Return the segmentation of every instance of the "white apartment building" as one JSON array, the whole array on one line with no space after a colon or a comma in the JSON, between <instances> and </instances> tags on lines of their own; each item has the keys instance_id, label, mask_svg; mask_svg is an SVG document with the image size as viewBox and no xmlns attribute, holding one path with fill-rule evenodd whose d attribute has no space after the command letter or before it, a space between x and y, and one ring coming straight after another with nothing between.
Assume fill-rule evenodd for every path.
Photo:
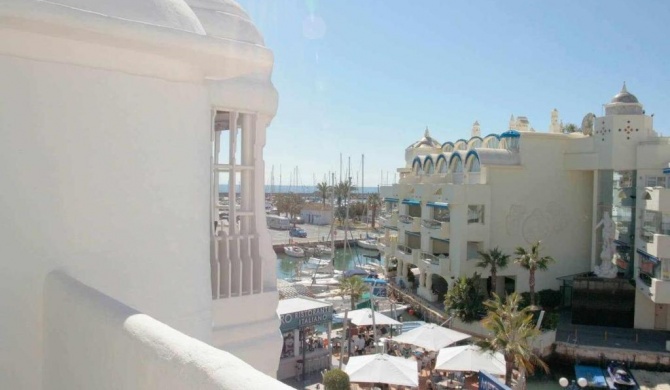
<instances>
[{"instance_id":1,"label":"white apartment building","mask_svg":"<svg viewBox=\"0 0 670 390\"><path fill-rule=\"evenodd\" d=\"M277 110L277 93L271 81L273 56L247 14L233 0L1 0L0 5L0 295L0 389L225 389L290 388L275 380L282 343L277 312L276 259L266 226L263 153L266 129ZM228 225L219 220L219 183L234 189L227 195L232 206Z\"/></svg>"},{"instance_id":2,"label":"white apartment building","mask_svg":"<svg viewBox=\"0 0 670 390\"><path fill-rule=\"evenodd\" d=\"M433 302L437 299L431 285L438 276L450 283L459 276L470 276L476 271L488 277L487 272L475 266L478 252L498 247L513 258L514 248L541 241L541 254L552 256L556 261L548 270L536 272L536 291L546 288L559 289L560 277L595 271L601 276L631 279L635 285L635 328L670 330L670 138L659 136L653 127L653 116L645 113L643 105L624 88L605 106L605 116L585 115L580 131L564 135L557 110L552 110L548 132L535 131L524 116L510 118L509 131L481 136L480 123L474 122L471 139L440 143L426 131L424 137L404 150L406 165L398 170L400 178L398 183L380 189L384 201L387 238L380 247L386 255L398 258L398 280L407 283L408 268L419 267L417 294ZM513 263L498 272L497 291L528 291L528 272ZM614 229L606 229L607 221L614 225Z\"/></svg>"}]
</instances>

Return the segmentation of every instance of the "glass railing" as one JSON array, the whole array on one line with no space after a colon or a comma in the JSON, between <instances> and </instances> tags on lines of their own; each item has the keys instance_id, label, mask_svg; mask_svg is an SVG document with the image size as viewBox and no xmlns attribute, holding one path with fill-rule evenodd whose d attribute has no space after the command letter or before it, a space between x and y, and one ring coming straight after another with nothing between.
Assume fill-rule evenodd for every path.
<instances>
[{"instance_id":1,"label":"glass railing","mask_svg":"<svg viewBox=\"0 0 670 390\"><path fill-rule=\"evenodd\" d=\"M413 250L405 245L399 244L397 246L397 250L400 252L407 254L411 254Z\"/></svg>"},{"instance_id":2,"label":"glass railing","mask_svg":"<svg viewBox=\"0 0 670 390\"><path fill-rule=\"evenodd\" d=\"M428 262L433 265L438 265L440 264L440 260L439 257L429 253L422 253L422 260L425 260L423 261Z\"/></svg>"},{"instance_id":3,"label":"glass railing","mask_svg":"<svg viewBox=\"0 0 670 390\"><path fill-rule=\"evenodd\" d=\"M405 224L409 224L413 223L414 219L413 217L406 215L401 215L397 218L400 222Z\"/></svg>"},{"instance_id":4,"label":"glass railing","mask_svg":"<svg viewBox=\"0 0 670 390\"><path fill-rule=\"evenodd\" d=\"M442 225L442 224L440 221L428 219L424 219L422 222L422 226L423 226L430 229L440 229Z\"/></svg>"}]
</instances>

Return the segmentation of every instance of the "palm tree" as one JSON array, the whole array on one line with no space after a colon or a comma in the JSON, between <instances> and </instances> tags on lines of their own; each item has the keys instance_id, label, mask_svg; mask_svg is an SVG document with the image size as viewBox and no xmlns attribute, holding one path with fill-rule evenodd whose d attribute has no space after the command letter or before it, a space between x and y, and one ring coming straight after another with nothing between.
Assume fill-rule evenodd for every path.
<instances>
[{"instance_id":1,"label":"palm tree","mask_svg":"<svg viewBox=\"0 0 670 390\"><path fill-rule=\"evenodd\" d=\"M367 202L368 206L372 213L372 219L371 228L375 230L375 222L378 210L381 205L381 201L378 193L373 193L368 196Z\"/></svg>"},{"instance_id":2,"label":"palm tree","mask_svg":"<svg viewBox=\"0 0 670 390\"><path fill-rule=\"evenodd\" d=\"M533 316L529 307L519 310L519 305L521 297L518 293L514 292L503 301L497 294L493 293L494 299L484 302L489 314L482 321L483 327L493 333L490 337L477 343L484 350L502 353L505 359L506 367L505 383L511 386L512 373L514 368L518 368L523 372L532 375L537 365L548 372L548 366L532 351L532 339L541 333L534 325Z\"/></svg>"},{"instance_id":3,"label":"palm tree","mask_svg":"<svg viewBox=\"0 0 670 390\"><path fill-rule=\"evenodd\" d=\"M480 276L476 271L471 278L463 276L456 280L449 288L445 297L444 303L447 314L451 312L457 317L463 321L469 323L480 319L483 311L483 297L479 294Z\"/></svg>"},{"instance_id":4,"label":"palm tree","mask_svg":"<svg viewBox=\"0 0 670 390\"><path fill-rule=\"evenodd\" d=\"M487 252L478 251L481 258L475 266L485 269L489 267L491 276L491 292L496 293L496 287L497 271L506 267L509 261L509 255L505 254L497 248L492 249Z\"/></svg>"},{"instance_id":5,"label":"palm tree","mask_svg":"<svg viewBox=\"0 0 670 390\"><path fill-rule=\"evenodd\" d=\"M355 310L356 301L362 297L365 292L369 291L369 287L365 283L359 276L351 276L353 277L344 278L339 282L340 295L341 297L349 296L351 300L351 310Z\"/></svg>"},{"instance_id":6,"label":"palm tree","mask_svg":"<svg viewBox=\"0 0 670 390\"><path fill-rule=\"evenodd\" d=\"M538 241L531 245L530 251L528 251L522 247L517 247L515 251L517 258L513 261L529 271L529 279L530 301L531 307L535 307L535 272L538 270L546 270L549 264L556 261L550 256L540 257L540 241Z\"/></svg>"},{"instance_id":7,"label":"palm tree","mask_svg":"<svg viewBox=\"0 0 670 390\"><path fill-rule=\"evenodd\" d=\"M330 188L330 187L327 182L323 181L325 182L318 183L316 189L317 187L317 192L321 198L324 209Z\"/></svg>"}]
</instances>

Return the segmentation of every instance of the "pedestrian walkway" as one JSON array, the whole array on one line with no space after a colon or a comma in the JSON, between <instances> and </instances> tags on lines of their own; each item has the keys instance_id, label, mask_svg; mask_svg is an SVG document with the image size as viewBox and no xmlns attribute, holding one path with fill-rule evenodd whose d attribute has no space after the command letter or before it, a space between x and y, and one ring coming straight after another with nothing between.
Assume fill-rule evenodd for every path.
<instances>
[{"instance_id":1,"label":"pedestrian walkway","mask_svg":"<svg viewBox=\"0 0 670 390\"><path fill-rule=\"evenodd\" d=\"M666 341L670 341L670 331L650 330L587 325L575 325L571 323L571 312L568 310L562 312L557 330L556 341L583 347L591 346L655 352L668 352L666 349Z\"/></svg>"}]
</instances>

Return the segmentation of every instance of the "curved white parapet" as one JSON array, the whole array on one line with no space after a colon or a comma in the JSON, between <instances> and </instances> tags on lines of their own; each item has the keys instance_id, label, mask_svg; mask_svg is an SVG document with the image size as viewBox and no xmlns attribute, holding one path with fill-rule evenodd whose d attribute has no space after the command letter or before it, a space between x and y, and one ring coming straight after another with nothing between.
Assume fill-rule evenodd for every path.
<instances>
[{"instance_id":1,"label":"curved white parapet","mask_svg":"<svg viewBox=\"0 0 670 390\"><path fill-rule=\"evenodd\" d=\"M54 271L47 276L43 293L44 303L44 348L45 354L43 384L43 389L71 389L75 388L102 389L228 389L232 390L255 389L290 389L292 388L256 370L236 357L183 334L147 315L141 313L59 271Z\"/></svg>"}]
</instances>

